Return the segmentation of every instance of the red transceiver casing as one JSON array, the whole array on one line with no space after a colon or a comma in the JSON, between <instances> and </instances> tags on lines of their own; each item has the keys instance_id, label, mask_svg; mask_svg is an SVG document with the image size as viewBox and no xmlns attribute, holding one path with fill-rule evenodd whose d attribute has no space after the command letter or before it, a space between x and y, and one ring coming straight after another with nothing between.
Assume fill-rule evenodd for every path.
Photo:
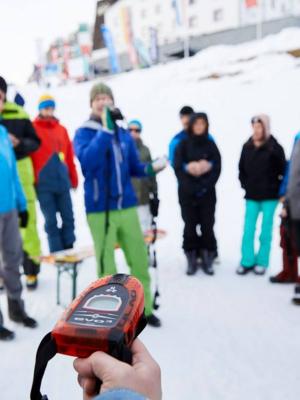
<instances>
[{"instance_id":1,"label":"red transceiver casing","mask_svg":"<svg viewBox=\"0 0 300 400\"><path fill-rule=\"evenodd\" d=\"M125 347L130 348L133 341L139 333L140 326L144 316L144 292L141 284L135 277L119 274L100 279L93 283L76 299L70 305L54 328L51 334L55 341L58 353L76 357L86 358L96 351L102 351L113 355L121 348Z\"/></svg>"}]
</instances>

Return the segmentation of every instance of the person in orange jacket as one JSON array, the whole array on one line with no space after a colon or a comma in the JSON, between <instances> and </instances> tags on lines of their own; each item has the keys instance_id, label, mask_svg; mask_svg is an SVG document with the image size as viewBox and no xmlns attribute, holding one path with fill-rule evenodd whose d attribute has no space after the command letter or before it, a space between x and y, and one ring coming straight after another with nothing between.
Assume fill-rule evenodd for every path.
<instances>
[{"instance_id":1,"label":"person in orange jacket","mask_svg":"<svg viewBox=\"0 0 300 400\"><path fill-rule=\"evenodd\" d=\"M41 141L41 145L39 149L32 154L32 158L35 176L35 182L37 194L41 209L45 219L45 228L48 238L49 248L51 253L68 249L73 247L75 240L75 231L73 210L70 192L71 188L77 188L78 184L78 178L74 160L74 154L72 144L69 138L66 128L59 123L58 119L54 116L55 110L55 99L49 95L43 95L39 101L39 114L33 123L38 136ZM57 213L60 213L62 224L58 226Z\"/></svg>"}]
</instances>

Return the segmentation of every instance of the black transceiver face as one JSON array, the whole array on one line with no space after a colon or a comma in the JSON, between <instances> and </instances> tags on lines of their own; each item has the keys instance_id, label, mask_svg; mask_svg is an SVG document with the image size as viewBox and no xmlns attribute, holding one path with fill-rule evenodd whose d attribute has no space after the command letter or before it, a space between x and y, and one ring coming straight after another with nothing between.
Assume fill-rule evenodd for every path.
<instances>
[{"instance_id":1,"label":"black transceiver face","mask_svg":"<svg viewBox=\"0 0 300 400\"><path fill-rule=\"evenodd\" d=\"M87 295L78 305L67 321L68 323L81 326L101 328L112 328L117 325L125 310L129 300L129 294L126 288L119 284L109 284L95 289L89 293Z\"/></svg>"}]
</instances>

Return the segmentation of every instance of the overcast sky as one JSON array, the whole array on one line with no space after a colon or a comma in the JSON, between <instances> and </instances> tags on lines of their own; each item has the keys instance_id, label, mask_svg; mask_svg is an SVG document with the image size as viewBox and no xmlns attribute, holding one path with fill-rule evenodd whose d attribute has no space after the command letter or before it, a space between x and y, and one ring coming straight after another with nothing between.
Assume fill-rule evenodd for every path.
<instances>
[{"instance_id":1,"label":"overcast sky","mask_svg":"<svg viewBox=\"0 0 300 400\"><path fill-rule=\"evenodd\" d=\"M94 23L95 14L96 0L0 0L0 76L3 75L10 82L14 82L18 84L22 84L26 81L32 70L32 66L36 59L36 40L39 38L43 39L45 45L58 36L67 35L76 29L80 22Z\"/></svg>"}]
</instances>

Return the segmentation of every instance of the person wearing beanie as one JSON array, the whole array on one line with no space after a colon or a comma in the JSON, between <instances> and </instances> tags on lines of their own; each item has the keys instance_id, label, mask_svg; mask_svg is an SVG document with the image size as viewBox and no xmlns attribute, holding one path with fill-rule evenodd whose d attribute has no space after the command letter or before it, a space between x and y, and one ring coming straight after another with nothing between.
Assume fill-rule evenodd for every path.
<instances>
[{"instance_id":1,"label":"person wearing beanie","mask_svg":"<svg viewBox=\"0 0 300 400\"><path fill-rule=\"evenodd\" d=\"M156 217L158 215L152 215L155 204L158 204L158 190L157 181L155 176L143 179L132 178L132 182L138 201L138 208L137 208L142 230L145 233L151 229L151 223L152 217ZM128 129L131 135L135 142L140 160L144 163L148 163L152 162L151 152L147 146L143 142L141 138L141 134L143 129L142 123L138 120L131 120L128 125ZM153 213L157 214L158 210Z\"/></svg>"},{"instance_id":2,"label":"person wearing beanie","mask_svg":"<svg viewBox=\"0 0 300 400\"><path fill-rule=\"evenodd\" d=\"M243 238L242 241L242 253L241 264L237 270L237 274L244 275L252 271L257 275L264 275L269 267L269 263L272 239L272 235L274 215L278 204L280 186L285 172L286 162L284 150L271 133L270 118L264 114L254 116L251 122L253 131L253 134L243 147L239 165L239 177L242 187L245 191L246 207ZM257 220L260 214L262 214L262 222L260 238L260 244L257 254L255 251L255 240Z\"/></svg>"},{"instance_id":3,"label":"person wearing beanie","mask_svg":"<svg viewBox=\"0 0 300 400\"><path fill-rule=\"evenodd\" d=\"M34 176L32 163L30 154L38 149L40 145L40 141L30 120L28 115L23 108L14 103L5 101L4 106L0 115L0 124L6 128L13 145L17 162L17 166L20 179L27 201L27 206L29 214L29 220L26 228L21 229L24 253L23 262L23 266L26 277L26 284L28 289L35 289L37 286L37 278L40 268L41 247L37 228L36 205L36 195L34 185ZM4 79L0 77L0 87L8 89Z\"/></svg>"},{"instance_id":4,"label":"person wearing beanie","mask_svg":"<svg viewBox=\"0 0 300 400\"><path fill-rule=\"evenodd\" d=\"M151 284L148 266L148 255L137 213L137 199L131 181L132 177L146 178L154 175L166 167L166 159L159 159L152 163L142 163L139 159L134 141L127 130L122 127L120 120L122 116L120 111L114 107L114 99L111 89L103 84L97 84L91 88L90 101L92 113L88 121L83 124L75 133L74 144L75 152L79 160L84 178L85 198L85 204L88 222L94 243L99 277L116 273L117 269L114 253L117 242L124 252L131 273L141 281L144 287L146 313L149 324L156 327L160 326L160 321L153 313L153 298L151 292Z\"/></svg>"},{"instance_id":5,"label":"person wearing beanie","mask_svg":"<svg viewBox=\"0 0 300 400\"><path fill-rule=\"evenodd\" d=\"M24 193L22 189L17 170L15 156L8 132L1 124L0 127L0 173L1 177L0 194L0 252L1 256L0 273L6 290L8 307L8 314L11 320L33 329L37 326L37 322L27 315L22 297L22 285L20 275L20 266L22 262L23 252L19 226L25 228L28 222L28 216L27 205ZM0 340L6 341L14 339L14 333L3 326L3 316L0 310ZM4 92L0 89L0 113L2 112L5 100Z\"/></svg>"},{"instance_id":6,"label":"person wearing beanie","mask_svg":"<svg viewBox=\"0 0 300 400\"><path fill-rule=\"evenodd\" d=\"M70 192L70 188L76 189L78 185L78 178L74 160L74 154L73 147L66 129L58 120L54 115L55 111L55 101L53 97L49 95L44 95L39 99L38 106L39 114L36 118L33 123L38 136L41 142L41 146L38 150L31 154L34 170L36 190L41 210L44 216L45 222L45 229L47 234L49 247L51 253L73 248L75 240L75 231L73 210ZM58 227L57 214L61 216L62 226Z\"/></svg>"},{"instance_id":7,"label":"person wearing beanie","mask_svg":"<svg viewBox=\"0 0 300 400\"><path fill-rule=\"evenodd\" d=\"M215 187L221 172L221 158L217 145L209 138L209 122L206 113L196 113L191 116L187 130L187 138L182 141L176 149L174 166L179 186L178 190L182 216L184 222L183 247L187 260L187 275L195 275L199 265L203 270L206 275L214 275L213 263L216 255L217 244L214 232L216 200L216 191Z\"/></svg>"}]
</instances>

